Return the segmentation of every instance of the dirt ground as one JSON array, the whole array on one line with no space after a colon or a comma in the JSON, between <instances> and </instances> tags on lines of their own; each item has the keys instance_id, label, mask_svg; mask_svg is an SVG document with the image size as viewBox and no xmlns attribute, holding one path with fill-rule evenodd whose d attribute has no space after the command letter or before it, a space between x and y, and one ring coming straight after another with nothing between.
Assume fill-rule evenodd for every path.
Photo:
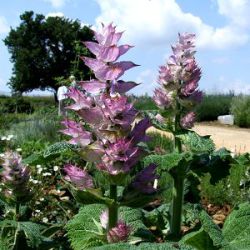
<instances>
[{"instance_id":1,"label":"dirt ground","mask_svg":"<svg viewBox=\"0 0 250 250\"><path fill-rule=\"evenodd\" d=\"M225 147L233 153L237 154L241 153L250 152L250 129L246 129L229 126L223 126L215 124L207 124L199 123L201 124L196 124L194 128L193 129L194 131L201 135L210 135L214 142L217 148ZM155 129L150 128L149 130L153 130Z\"/></svg>"},{"instance_id":2,"label":"dirt ground","mask_svg":"<svg viewBox=\"0 0 250 250\"><path fill-rule=\"evenodd\" d=\"M214 142L217 148L225 147L235 154L250 152L250 129L246 129L233 127L228 127L224 126L212 125L198 124L194 127L194 131L201 135L210 135Z\"/></svg>"}]
</instances>

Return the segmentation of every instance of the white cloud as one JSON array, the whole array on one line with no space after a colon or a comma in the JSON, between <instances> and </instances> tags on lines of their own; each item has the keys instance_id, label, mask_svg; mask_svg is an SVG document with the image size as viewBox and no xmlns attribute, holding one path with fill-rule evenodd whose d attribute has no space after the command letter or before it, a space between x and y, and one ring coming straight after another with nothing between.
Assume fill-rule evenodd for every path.
<instances>
[{"instance_id":1,"label":"white cloud","mask_svg":"<svg viewBox=\"0 0 250 250\"><path fill-rule=\"evenodd\" d=\"M64 17L64 14L61 12L50 12L52 13L48 13L46 16L46 18L51 17Z\"/></svg>"},{"instance_id":2,"label":"white cloud","mask_svg":"<svg viewBox=\"0 0 250 250\"><path fill-rule=\"evenodd\" d=\"M247 82L241 79L229 79L223 75L222 75L218 77L218 84L217 84L211 88L215 90L214 93L229 93L229 91L233 91L236 94L250 94L250 82Z\"/></svg>"},{"instance_id":3,"label":"white cloud","mask_svg":"<svg viewBox=\"0 0 250 250\"><path fill-rule=\"evenodd\" d=\"M10 28L5 17L1 16L0 17L0 34L3 34L8 33Z\"/></svg>"},{"instance_id":4,"label":"white cloud","mask_svg":"<svg viewBox=\"0 0 250 250\"><path fill-rule=\"evenodd\" d=\"M228 24L223 27L214 27L203 22L201 18L190 13L185 13L176 2L175 0L135 0L97 0L101 10L100 16L96 18L97 25L101 22L108 23L112 21L122 29L127 30L124 36L126 41L137 45L146 44L152 46L162 46L174 41L176 38L176 32L195 32L197 35L197 44L199 47L223 49L238 45L242 45L249 41L250 38L248 32L250 24L248 15L250 7L250 1L246 0L217 0L219 14L222 15L228 19Z\"/></svg>"},{"instance_id":5,"label":"white cloud","mask_svg":"<svg viewBox=\"0 0 250 250\"><path fill-rule=\"evenodd\" d=\"M60 8L64 6L67 0L43 0L47 2L48 2L55 8Z\"/></svg>"}]
</instances>

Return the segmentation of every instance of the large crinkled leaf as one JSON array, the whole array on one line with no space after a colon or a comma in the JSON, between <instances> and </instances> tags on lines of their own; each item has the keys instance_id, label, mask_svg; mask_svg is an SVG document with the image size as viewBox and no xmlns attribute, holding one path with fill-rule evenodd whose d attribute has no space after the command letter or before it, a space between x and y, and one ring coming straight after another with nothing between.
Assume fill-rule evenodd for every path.
<instances>
[{"instance_id":1,"label":"large crinkled leaf","mask_svg":"<svg viewBox=\"0 0 250 250\"><path fill-rule=\"evenodd\" d=\"M46 238L42 236L41 231L43 228L44 230L44 226L32 222L26 221L28 222L18 222L20 230L23 230L24 233L27 241L28 246L33 247L39 247L39 246L43 241Z\"/></svg>"},{"instance_id":2,"label":"large crinkled leaf","mask_svg":"<svg viewBox=\"0 0 250 250\"><path fill-rule=\"evenodd\" d=\"M48 157L52 155L56 155L64 152L70 150L77 150L79 147L76 145L74 145L64 141L60 142L58 142L48 147L44 152L43 156L47 158Z\"/></svg>"},{"instance_id":3,"label":"large crinkled leaf","mask_svg":"<svg viewBox=\"0 0 250 250\"><path fill-rule=\"evenodd\" d=\"M2 241L3 241L7 242L9 238L12 241L11 244L15 242L14 241L15 235L23 235L22 240L24 241L23 244L33 248L38 248L43 242L43 241L47 239L41 234L41 231L46 227L32 222L26 221L22 221L18 222L13 220L5 220L0 222L1 233Z\"/></svg>"},{"instance_id":4,"label":"large crinkled leaf","mask_svg":"<svg viewBox=\"0 0 250 250\"><path fill-rule=\"evenodd\" d=\"M223 248L223 250L249 250L250 248L250 203L247 202L240 205L238 206L240 207L235 208L225 221L224 226L222 232L225 239L228 243Z\"/></svg>"},{"instance_id":5,"label":"large crinkled leaf","mask_svg":"<svg viewBox=\"0 0 250 250\"><path fill-rule=\"evenodd\" d=\"M221 247L224 243L224 239L222 235L221 229L215 224L214 223L209 215L204 211L203 210L200 214L201 227L200 230L191 233L185 236L182 240L185 243L194 247L198 250L213 250L220 249Z\"/></svg>"},{"instance_id":6,"label":"large crinkled leaf","mask_svg":"<svg viewBox=\"0 0 250 250\"><path fill-rule=\"evenodd\" d=\"M148 166L149 164L153 163L157 165L157 172L168 171L176 167L184 167L184 169L189 166L189 164L192 160L192 155L188 153L180 153L182 154L175 152L169 154L163 155L150 155L144 158L144 166Z\"/></svg>"},{"instance_id":7,"label":"large crinkled leaf","mask_svg":"<svg viewBox=\"0 0 250 250\"><path fill-rule=\"evenodd\" d=\"M96 234L95 231L97 231L93 219L97 221L99 221L99 217L102 211L106 209L106 206L98 204L90 204L92 205L87 205L83 207L79 210L79 213L74 216L66 225L67 234L71 244L72 248L75 250L89 249L90 247L99 246L104 244L101 237Z\"/></svg>"},{"instance_id":8,"label":"large crinkled leaf","mask_svg":"<svg viewBox=\"0 0 250 250\"><path fill-rule=\"evenodd\" d=\"M214 151L215 149L215 145L211 139L210 140L210 136L201 136L194 132L189 131L188 133L178 135L177 137L179 138L184 145L188 151L190 151L194 153L210 153Z\"/></svg>"},{"instance_id":9,"label":"large crinkled leaf","mask_svg":"<svg viewBox=\"0 0 250 250\"><path fill-rule=\"evenodd\" d=\"M106 243L105 235L99 233L95 224L94 220L98 222L101 220L99 218L102 211L107 209L107 207L103 205L97 204L90 204L92 205L87 205L81 208L78 214L74 216L74 218L68 222L66 226L67 234L71 243L72 248L75 250L89 249L89 248L102 245ZM119 218L124 220L128 224L132 227L132 233L131 237L135 236L142 238L152 239L152 235L145 226L142 221L142 214L141 210L128 208L126 207L121 207L119 210Z\"/></svg>"},{"instance_id":10,"label":"large crinkled leaf","mask_svg":"<svg viewBox=\"0 0 250 250\"><path fill-rule=\"evenodd\" d=\"M156 243L144 243L137 246L126 243L112 244L106 245L99 247L91 248L94 250L194 250L196 249L192 247L184 244L182 243L174 243L168 242L170 243L160 243L162 244Z\"/></svg>"},{"instance_id":11,"label":"large crinkled leaf","mask_svg":"<svg viewBox=\"0 0 250 250\"><path fill-rule=\"evenodd\" d=\"M210 180L213 185L223 178L227 177L230 173L231 164L234 163L234 160L232 156L231 155L230 151L229 151L225 149L220 149L212 154L210 160L210 162L208 166L208 171L211 175L211 180Z\"/></svg>"},{"instance_id":12,"label":"large crinkled leaf","mask_svg":"<svg viewBox=\"0 0 250 250\"><path fill-rule=\"evenodd\" d=\"M147 228L143 223L143 215L142 210L138 209L134 209L127 207L121 207L120 210L120 218L126 222L127 224L131 226L132 230L132 234L135 236L146 239L147 240L154 240L154 236L153 235Z\"/></svg>"},{"instance_id":13,"label":"large crinkled leaf","mask_svg":"<svg viewBox=\"0 0 250 250\"><path fill-rule=\"evenodd\" d=\"M226 177L230 174L230 170L231 166L235 163L237 164L237 162L231 155L230 151L227 150L223 148L222 149L212 152L211 154L207 153L200 154L196 154L193 156L193 160L191 164L190 169L194 172L199 176L203 176L205 173L209 173L211 176L210 182L214 185L215 184L222 179Z\"/></svg>"}]
</instances>

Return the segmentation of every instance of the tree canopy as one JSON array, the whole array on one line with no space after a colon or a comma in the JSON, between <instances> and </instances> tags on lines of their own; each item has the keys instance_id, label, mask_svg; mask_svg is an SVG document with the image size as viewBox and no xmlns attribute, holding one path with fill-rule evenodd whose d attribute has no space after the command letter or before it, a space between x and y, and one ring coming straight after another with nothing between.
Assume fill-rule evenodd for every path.
<instances>
[{"instance_id":1,"label":"tree canopy","mask_svg":"<svg viewBox=\"0 0 250 250\"><path fill-rule=\"evenodd\" d=\"M79 20L71 20L64 17L46 17L40 14L35 15L33 11L27 11L20 16L21 23L17 28L11 28L8 36L3 40L11 55L11 61L13 64L13 74L8 84L11 88L13 92L18 92L22 93L38 89L42 90L49 89L58 90L56 78L61 77L69 77L72 73L79 79L89 79L91 73L81 60L79 60L79 55L90 56L90 52L83 46L78 45L83 41L89 41L93 40L93 33L89 27L85 26L82 27Z\"/></svg>"}]
</instances>

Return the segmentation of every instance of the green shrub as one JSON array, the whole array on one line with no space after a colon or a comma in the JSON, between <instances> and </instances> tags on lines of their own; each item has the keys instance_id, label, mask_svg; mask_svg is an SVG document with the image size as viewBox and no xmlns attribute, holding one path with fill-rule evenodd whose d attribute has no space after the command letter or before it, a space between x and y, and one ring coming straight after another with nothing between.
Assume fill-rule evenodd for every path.
<instances>
[{"instance_id":1,"label":"green shrub","mask_svg":"<svg viewBox=\"0 0 250 250\"><path fill-rule=\"evenodd\" d=\"M233 98L233 94L214 94L212 95L205 95L202 102L196 107L197 119L199 121L212 121L217 120L218 115L225 115L230 114L230 110L232 98Z\"/></svg>"},{"instance_id":2,"label":"green shrub","mask_svg":"<svg viewBox=\"0 0 250 250\"><path fill-rule=\"evenodd\" d=\"M34 109L30 102L22 97L4 97L6 98L1 97L0 102L0 113L31 113L35 110Z\"/></svg>"},{"instance_id":3,"label":"green shrub","mask_svg":"<svg viewBox=\"0 0 250 250\"><path fill-rule=\"evenodd\" d=\"M221 180L215 185L212 185L210 182L211 177L210 174L206 174L205 176L201 178L201 196L206 198L210 203L218 205L229 204L236 205L246 201L250 198L249 194L250 188L250 158L249 154L245 154L237 157L236 158L237 161L231 166L230 173L228 177Z\"/></svg>"},{"instance_id":4,"label":"green shrub","mask_svg":"<svg viewBox=\"0 0 250 250\"><path fill-rule=\"evenodd\" d=\"M138 110L157 110L158 108L155 104L151 96L146 95L138 96L132 95L128 98L130 98L130 101L134 103L134 107Z\"/></svg>"},{"instance_id":5,"label":"green shrub","mask_svg":"<svg viewBox=\"0 0 250 250\"><path fill-rule=\"evenodd\" d=\"M20 146L25 143L29 141L35 141L39 140L42 142L54 142L60 139L61 134L58 131L60 127L60 123L58 118L55 116L52 117L48 116L30 116L28 120L23 121L16 124L12 124L9 129L8 134L13 134L16 138L15 142L16 146Z\"/></svg>"},{"instance_id":6,"label":"green shrub","mask_svg":"<svg viewBox=\"0 0 250 250\"><path fill-rule=\"evenodd\" d=\"M21 121L23 121L29 117L29 115L24 113L19 114L11 113L0 113L0 130L5 130L9 129L12 124L16 124L20 122Z\"/></svg>"},{"instance_id":7,"label":"green shrub","mask_svg":"<svg viewBox=\"0 0 250 250\"><path fill-rule=\"evenodd\" d=\"M234 116L235 122L235 124L241 127L245 127L250 128L250 96L246 96L240 95L241 96L234 97L232 101L231 108L231 112Z\"/></svg>"}]
</instances>

